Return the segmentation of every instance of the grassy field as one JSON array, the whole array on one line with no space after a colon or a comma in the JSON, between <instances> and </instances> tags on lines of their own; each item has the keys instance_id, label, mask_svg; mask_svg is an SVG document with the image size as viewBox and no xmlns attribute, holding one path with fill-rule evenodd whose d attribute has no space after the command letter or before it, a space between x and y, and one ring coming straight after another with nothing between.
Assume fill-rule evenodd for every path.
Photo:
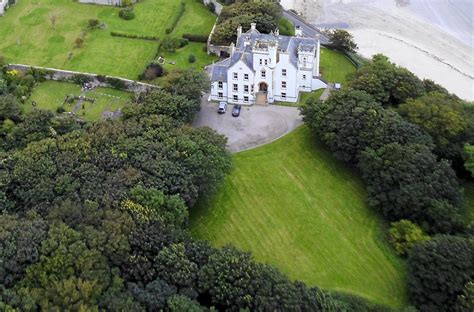
<instances>
[{"instance_id":1,"label":"grassy field","mask_svg":"<svg viewBox=\"0 0 474 312\"><path fill-rule=\"evenodd\" d=\"M244 250L251 251L257 260L275 265L291 277L326 289L348 292L363 296L375 302L399 307L406 303L404 280L405 268L402 262L382 239L381 220L366 205L364 187L358 176L336 160L323 146L315 143L306 127L301 127L279 140L256 149L234 155L235 169L227 178L217 195L206 203L202 202L191 214L191 232L195 237L208 240L218 247L230 243Z\"/></svg>"},{"instance_id":2,"label":"grassy field","mask_svg":"<svg viewBox=\"0 0 474 312\"><path fill-rule=\"evenodd\" d=\"M346 78L348 74L350 74L356 71L356 68L353 64L343 53L326 48L322 47L321 52L320 71L323 78L329 82L336 83L346 84L347 80Z\"/></svg>"},{"instance_id":3,"label":"grassy field","mask_svg":"<svg viewBox=\"0 0 474 312\"><path fill-rule=\"evenodd\" d=\"M156 53L158 42L151 41L112 37L109 32L114 31L132 34L157 36L161 38L165 36L165 29L171 25L173 13L179 6L180 0L143 0L134 6L136 18L130 21L126 21L118 17L119 7L82 4L69 0L22 0L10 9L4 17L0 18L0 53L10 62L52 67L119 76L136 79ZM209 33L216 17L195 0L186 0L186 10L172 35L179 36L187 32L207 35ZM88 19L98 19L106 25L105 29L87 29ZM84 37L84 45L80 48L75 47L75 40L80 37ZM54 28L51 22L56 19ZM207 55L201 50L200 55Z\"/></svg>"},{"instance_id":4,"label":"grassy field","mask_svg":"<svg viewBox=\"0 0 474 312\"><path fill-rule=\"evenodd\" d=\"M79 96L81 93L81 87L75 84L63 82L48 81L38 85L24 107L26 111L31 110L33 106L31 104L33 100L37 103L36 107L41 109L50 110L56 113L57 107L63 107L66 111L71 112L77 104L77 100L73 103L64 103L66 96L69 95ZM88 102L83 103L76 112L77 117L81 118L87 121L95 121L101 118L104 111L108 111L112 112L122 108L131 95L127 92L106 88L97 88L84 94L88 98L93 98L96 100L94 103Z\"/></svg>"}]
</instances>

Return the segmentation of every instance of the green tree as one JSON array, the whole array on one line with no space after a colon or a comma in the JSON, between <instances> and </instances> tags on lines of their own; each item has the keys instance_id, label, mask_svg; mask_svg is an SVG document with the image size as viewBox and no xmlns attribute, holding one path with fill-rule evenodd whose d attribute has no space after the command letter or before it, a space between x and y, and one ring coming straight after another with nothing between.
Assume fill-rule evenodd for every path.
<instances>
[{"instance_id":1,"label":"green tree","mask_svg":"<svg viewBox=\"0 0 474 312\"><path fill-rule=\"evenodd\" d=\"M472 177L474 177L474 145L466 145L465 148L466 157L465 168L471 172Z\"/></svg>"},{"instance_id":2,"label":"green tree","mask_svg":"<svg viewBox=\"0 0 474 312\"><path fill-rule=\"evenodd\" d=\"M443 311L451 311L455 304L458 296L462 294L466 283L474 279L474 241L471 239L453 236L446 236L442 235L435 237L431 240L417 246L410 252L408 260L409 265L408 276L408 289L411 300L420 311L428 311L432 312Z\"/></svg>"},{"instance_id":3,"label":"green tree","mask_svg":"<svg viewBox=\"0 0 474 312\"><path fill-rule=\"evenodd\" d=\"M441 93L430 93L416 99L412 99L399 106L399 113L411 122L418 125L429 134L433 139L436 147L435 152L441 157L450 159L457 158L462 159L462 146L463 136L468 129L468 125L462 104L446 95Z\"/></svg>"},{"instance_id":4,"label":"green tree","mask_svg":"<svg viewBox=\"0 0 474 312\"><path fill-rule=\"evenodd\" d=\"M185 296L181 295L174 295L169 298L167 302L167 307L170 312L180 312L184 311L193 312L204 312L208 310L201 306L200 306L198 302L192 300Z\"/></svg>"},{"instance_id":5,"label":"green tree","mask_svg":"<svg viewBox=\"0 0 474 312\"><path fill-rule=\"evenodd\" d=\"M128 119L134 117L138 117L140 118L149 116L151 114L165 115L175 119L178 121L188 123L192 122L196 114L200 109L200 101L191 100L182 95L175 95L165 91L159 90L161 91L154 91L140 94L136 100L126 105L123 110L123 118Z\"/></svg>"},{"instance_id":6,"label":"green tree","mask_svg":"<svg viewBox=\"0 0 474 312\"><path fill-rule=\"evenodd\" d=\"M425 93L424 84L419 78L405 68L397 66L389 61L388 57L378 54L373 56L371 61L364 64L364 66L353 75L350 80L350 86L355 89L365 91L371 95L376 101L385 105L391 105L396 106L407 101L409 99L417 98Z\"/></svg>"},{"instance_id":7,"label":"green tree","mask_svg":"<svg viewBox=\"0 0 474 312\"><path fill-rule=\"evenodd\" d=\"M251 309L258 286L259 275L260 271L258 267L251 258L250 254L237 251L235 248L227 246L216 252L210 256L209 261L199 272L198 277L199 288L210 297L211 303L217 307L224 309Z\"/></svg>"},{"instance_id":8,"label":"green tree","mask_svg":"<svg viewBox=\"0 0 474 312\"><path fill-rule=\"evenodd\" d=\"M420 227L408 220L402 220L395 222L391 223L389 234L390 240L396 251L398 255L406 256L411 249L416 245L429 239L429 236L426 235Z\"/></svg>"},{"instance_id":9,"label":"green tree","mask_svg":"<svg viewBox=\"0 0 474 312\"><path fill-rule=\"evenodd\" d=\"M466 284L463 291L460 295L458 295L455 307L454 311L458 312L469 312L474 310L474 281L470 281L466 283Z\"/></svg>"},{"instance_id":10,"label":"green tree","mask_svg":"<svg viewBox=\"0 0 474 312\"><path fill-rule=\"evenodd\" d=\"M329 35L330 45L334 48L341 51L346 52L354 52L358 49L357 45L354 40L353 36L348 31L340 29L337 29L332 31Z\"/></svg>"},{"instance_id":11,"label":"green tree","mask_svg":"<svg viewBox=\"0 0 474 312\"><path fill-rule=\"evenodd\" d=\"M0 122L3 122L4 120L9 119L14 121L18 121L20 120L21 110L20 104L14 96L10 95L3 95L5 96L0 96Z\"/></svg>"},{"instance_id":12,"label":"green tree","mask_svg":"<svg viewBox=\"0 0 474 312\"><path fill-rule=\"evenodd\" d=\"M208 92L210 88L210 83L209 79L205 73L203 72L192 69L185 70L179 70L169 73L166 77L164 84L164 89L173 94L179 96L183 96L190 100L200 103L201 96L204 92Z\"/></svg>"},{"instance_id":13,"label":"green tree","mask_svg":"<svg viewBox=\"0 0 474 312\"><path fill-rule=\"evenodd\" d=\"M369 200L369 204L380 210L390 220L394 221L402 219L406 219L416 222L431 233L441 232L448 233L455 232L463 228L462 212L458 205L460 199L459 186L454 173L447 161L438 161L426 146L416 144L404 145L397 143L390 143L376 150L370 149L363 152L359 166L367 186Z\"/></svg>"}]
</instances>

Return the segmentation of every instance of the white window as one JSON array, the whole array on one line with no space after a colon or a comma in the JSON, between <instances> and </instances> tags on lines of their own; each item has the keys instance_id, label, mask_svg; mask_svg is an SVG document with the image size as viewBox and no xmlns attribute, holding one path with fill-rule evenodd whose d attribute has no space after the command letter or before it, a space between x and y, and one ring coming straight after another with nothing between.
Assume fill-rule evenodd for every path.
<instances>
[{"instance_id":1,"label":"white window","mask_svg":"<svg viewBox=\"0 0 474 312\"><path fill-rule=\"evenodd\" d=\"M261 59L259 59L259 64L262 65L263 64L263 60Z\"/></svg>"},{"instance_id":2,"label":"white window","mask_svg":"<svg viewBox=\"0 0 474 312\"><path fill-rule=\"evenodd\" d=\"M221 92L218 93L218 98L221 99L223 98L223 93Z\"/></svg>"},{"instance_id":3,"label":"white window","mask_svg":"<svg viewBox=\"0 0 474 312\"><path fill-rule=\"evenodd\" d=\"M286 89L286 81L282 81L281 84L282 89Z\"/></svg>"},{"instance_id":4,"label":"white window","mask_svg":"<svg viewBox=\"0 0 474 312\"><path fill-rule=\"evenodd\" d=\"M223 83L224 82L220 81L218 83L218 89L223 89Z\"/></svg>"},{"instance_id":5,"label":"white window","mask_svg":"<svg viewBox=\"0 0 474 312\"><path fill-rule=\"evenodd\" d=\"M303 59L303 67L306 67L307 59L305 56Z\"/></svg>"},{"instance_id":6,"label":"white window","mask_svg":"<svg viewBox=\"0 0 474 312\"><path fill-rule=\"evenodd\" d=\"M287 76L287 70L286 69L282 69L282 76L285 77Z\"/></svg>"},{"instance_id":7,"label":"white window","mask_svg":"<svg viewBox=\"0 0 474 312\"><path fill-rule=\"evenodd\" d=\"M305 80L306 80L306 75L302 75L302 79Z\"/></svg>"},{"instance_id":8,"label":"white window","mask_svg":"<svg viewBox=\"0 0 474 312\"><path fill-rule=\"evenodd\" d=\"M249 74L244 74L244 80L247 81L249 80Z\"/></svg>"},{"instance_id":9,"label":"white window","mask_svg":"<svg viewBox=\"0 0 474 312\"><path fill-rule=\"evenodd\" d=\"M265 65L268 65L268 61L269 60L265 59Z\"/></svg>"},{"instance_id":10,"label":"white window","mask_svg":"<svg viewBox=\"0 0 474 312\"><path fill-rule=\"evenodd\" d=\"M238 101L238 96L237 95L233 95L233 101L237 101L236 102Z\"/></svg>"},{"instance_id":11,"label":"white window","mask_svg":"<svg viewBox=\"0 0 474 312\"><path fill-rule=\"evenodd\" d=\"M244 92L247 93L249 92L249 85L244 85Z\"/></svg>"},{"instance_id":12,"label":"white window","mask_svg":"<svg viewBox=\"0 0 474 312\"><path fill-rule=\"evenodd\" d=\"M284 99L286 99L286 93L281 93L281 97Z\"/></svg>"},{"instance_id":13,"label":"white window","mask_svg":"<svg viewBox=\"0 0 474 312\"><path fill-rule=\"evenodd\" d=\"M262 78L266 78L266 74L265 70L262 70L261 72L261 76Z\"/></svg>"},{"instance_id":14,"label":"white window","mask_svg":"<svg viewBox=\"0 0 474 312\"><path fill-rule=\"evenodd\" d=\"M234 72L233 75L233 79L238 79L238 73Z\"/></svg>"},{"instance_id":15,"label":"white window","mask_svg":"<svg viewBox=\"0 0 474 312\"><path fill-rule=\"evenodd\" d=\"M249 102L249 97L248 96L244 96L244 102L247 103Z\"/></svg>"},{"instance_id":16,"label":"white window","mask_svg":"<svg viewBox=\"0 0 474 312\"><path fill-rule=\"evenodd\" d=\"M238 84L233 84L233 90L234 92L238 92Z\"/></svg>"},{"instance_id":17,"label":"white window","mask_svg":"<svg viewBox=\"0 0 474 312\"><path fill-rule=\"evenodd\" d=\"M254 85L251 85L251 91L253 94L254 90Z\"/></svg>"}]
</instances>

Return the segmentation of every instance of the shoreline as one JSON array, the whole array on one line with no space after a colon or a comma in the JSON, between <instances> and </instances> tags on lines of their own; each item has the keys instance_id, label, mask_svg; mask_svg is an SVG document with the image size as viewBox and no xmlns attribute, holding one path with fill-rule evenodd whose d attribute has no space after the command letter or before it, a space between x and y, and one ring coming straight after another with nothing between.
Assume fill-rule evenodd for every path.
<instances>
[{"instance_id":1,"label":"shoreline","mask_svg":"<svg viewBox=\"0 0 474 312\"><path fill-rule=\"evenodd\" d=\"M474 48L452 35L452 30L457 29L466 39L466 31L469 27L471 20L467 19L461 21L465 24L459 25L459 14L463 13L451 3L428 3L424 0L411 0L410 5L399 6L400 2L395 0L282 0L282 5L288 9L293 9L302 12L307 21L317 26L336 26L346 29L353 34L355 40L359 47L359 53L367 58L377 53L382 53L388 56L392 62L409 69L420 77L433 80L465 100L474 101ZM446 11L442 17L435 11L441 7L446 8L451 6L452 12ZM451 33L439 27L443 23L450 26ZM474 42L474 29L471 37Z\"/></svg>"}]
</instances>

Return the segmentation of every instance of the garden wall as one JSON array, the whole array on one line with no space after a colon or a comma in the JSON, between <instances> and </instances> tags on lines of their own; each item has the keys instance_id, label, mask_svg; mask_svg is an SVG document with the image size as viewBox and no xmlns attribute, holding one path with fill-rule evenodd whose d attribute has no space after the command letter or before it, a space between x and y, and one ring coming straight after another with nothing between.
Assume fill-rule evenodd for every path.
<instances>
[{"instance_id":1,"label":"garden wall","mask_svg":"<svg viewBox=\"0 0 474 312\"><path fill-rule=\"evenodd\" d=\"M109 87L126 91L135 92L144 92L153 89L157 89L160 87L155 85L139 82L133 80L117 77L99 75L95 74L72 71L50 68L18 64L10 64L6 66L8 70L16 70L22 72L26 72L32 69L41 70L47 72L45 76L46 80L65 81L72 81L76 80L78 76L87 77L90 82L102 87Z\"/></svg>"}]
</instances>

